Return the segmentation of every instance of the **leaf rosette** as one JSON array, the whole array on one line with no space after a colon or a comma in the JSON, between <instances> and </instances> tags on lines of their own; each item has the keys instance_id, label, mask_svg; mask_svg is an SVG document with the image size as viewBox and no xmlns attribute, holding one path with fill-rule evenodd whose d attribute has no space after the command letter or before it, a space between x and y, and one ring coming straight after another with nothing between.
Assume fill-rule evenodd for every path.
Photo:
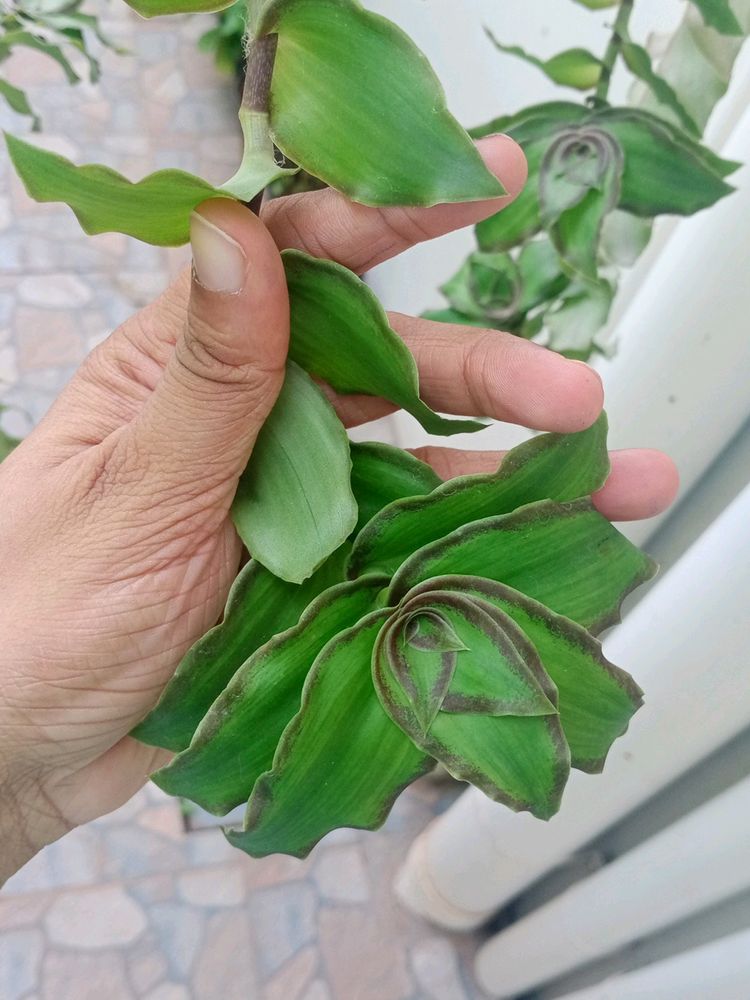
<instances>
[{"instance_id":1,"label":"leaf rosette","mask_svg":"<svg viewBox=\"0 0 750 1000\"><path fill-rule=\"evenodd\" d=\"M400 791L439 762L455 777L470 782L497 801L544 819L556 813L571 766L591 773L602 769L608 751L642 701L635 681L605 658L595 633L617 620L624 595L654 572L654 565L594 509L588 497L607 477L605 418L587 431L570 435L544 435L512 451L497 473L439 484L419 461L387 446L355 446L353 485L357 498L370 497L368 522L359 524L352 537L302 588L280 580L254 562L244 569L233 590L223 622L190 651L156 707L134 734L142 739L180 752L154 779L166 792L187 797L220 816L247 800L246 822L226 834L232 843L256 857L278 852L302 856L336 826L374 829L383 823Z\"/></svg>"}]
</instances>

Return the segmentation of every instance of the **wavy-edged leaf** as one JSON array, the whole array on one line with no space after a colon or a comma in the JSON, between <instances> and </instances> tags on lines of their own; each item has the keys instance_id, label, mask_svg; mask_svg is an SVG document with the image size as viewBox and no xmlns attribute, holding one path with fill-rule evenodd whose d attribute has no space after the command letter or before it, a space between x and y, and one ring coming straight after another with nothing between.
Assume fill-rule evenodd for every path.
<instances>
[{"instance_id":1,"label":"wavy-edged leaf","mask_svg":"<svg viewBox=\"0 0 750 1000\"><path fill-rule=\"evenodd\" d=\"M415 588L409 595L412 600L421 594L427 600L435 589L460 593L490 604L510 617L533 644L547 673L557 688L560 719L572 755L572 766L588 773L600 773L612 743L626 731L632 717L643 703L642 692L630 675L607 660L603 654L601 644L580 626L514 589L490 581L467 577L445 577L431 580Z\"/></svg>"},{"instance_id":2,"label":"wavy-edged leaf","mask_svg":"<svg viewBox=\"0 0 750 1000\"><path fill-rule=\"evenodd\" d=\"M441 762L454 777L470 782L494 800L505 804L517 811L526 810L541 818L549 818L557 811L570 768L570 758L558 717L554 712L541 715L493 715L436 710L427 728L415 707L415 698L404 689L401 679L415 665L404 663L400 631L401 622L397 620L380 632L373 656L373 679L379 696L389 715L418 747ZM470 651L442 654L453 667L450 688L461 687L461 658L475 669L484 667L487 674L495 673L496 678L508 679L508 643L498 649L496 634L486 643L477 643L476 631L464 627L465 637L480 647L474 657ZM478 613L471 624L488 624ZM437 684L443 689L443 677L437 674ZM464 681L472 689L474 679ZM425 594L425 602L436 596Z\"/></svg>"},{"instance_id":3,"label":"wavy-edged leaf","mask_svg":"<svg viewBox=\"0 0 750 1000\"><path fill-rule=\"evenodd\" d=\"M241 571L231 588L222 621L203 636L186 654L153 710L131 734L142 742L178 752L188 747L199 724L214 702L223 692L236 672L255 651L275 635L295 625L309 604L324 591L345 580L343 569L350 546L348 542L330 557L315 574L299 586L281 580L255 561L248 563Z\"/></svg>"},{"instance_id":4,"label":"wavy-edged leaf","mask_svg":"<svg viewBox=\"0 0 750 1000\"><path fill-rule=\"evenodd\" d=\"M622 601L634 588L652 577L657 565L621 534L596 510L588 498L562 504L547 500L529 504L509 514L469 523L445 537L422 548L403 564L392 580L389 599L393 603L402 599L411 588L428 579L449 574L477 576L509 585L595 633L617 622Z\"/></svg>"},{"instance_id":5,"label":"wavy-edged leaf","mask_svg":"<svg viewBox=\"0 0 750 1000\"><path fill-rule=\"evenodd\" d=\"M62 156L34 146L6 133L5 137L11 160L29 195L38 202L63 202L72 209L85 232L92 234L107 232L121 232L151 244L162 246L177 246L189 241L189 221L191 212L206 199L227 196L223 192L197 177L178 170L161 170L134 184L112 169L99 165L77 166Z\"/></svg>"},{"instance_id":6,"label":"wavy-edged leaf","mask_svg":"<svg viewBox=\"0 0 750 1000\"><path fill-rule=\"evenodd\" d=\"M662 77L654 71L649 53L644 47L630 41L621 40L620 49L623 59L632 73L647 85L658 101L674 112L683 127L694 136L700 137L701 131L697 124L684 106L672 86Z\"/></svg>"},{"instance_id":7,"label":"wavy-edged leaf","mask_svg":"<svg viewBox=\"0 0 750 1000\"><path fill-rule=\"evenodd\" d=\"M543 499L567 501L591 494L603 485L609 473L609 460L606 448L607 426L606 415L602 414L591 428L575 434L545 434L521 445L509 452L497 473L456 478L445 483L426 497L406 499L390 504L366 526L357 538L349 562L348 575L354 576L373 571L393 574L407 557L422 547L442 538L468 522L511 512L519 506Z\"/></svg>"},{"instance_id":8,"label":"wavy-edged leaf","mask_svg":"<svg viewBox=\"0 0 750 1000\"><path fill-rule=\"evenodd\" d=\"M707 26L711 27L723 34L737 36L741 36L745 34L742 26L737 19L731 7L730 0L690 0L699 10Z\"/></svg>"},{"instance_id":9,"label":"wavy-edged leaf","mask_svg":"<svg viewBox=\"0 0 750 1000\"><path fill-rule=\"evenodd\" d=\"M521 295L521 276L517 262L506 252L485 253L476 251L467 260L457 274L442 286L440 290L455 310L478 318L487 316L496 322L514 315Z\"/></svg>"},{"instance_id":10,"label":"wavy-edged leaf","mask_svg":"<svg viewBox=\"0 0 750 1000\"><path fill-rule=\"evenodd\" d=\"M257 650L237 672L202 721L190 746L154 775L152 780L168 793L189 798L211 812L223 815L248 798L259 776L271 768L278 743L287 725L300 709L303 686L317 656L326 644L372 611L378 594L388 582L387 578L369 577L355 583L344 583L327 590L314 601L294 627L277 635Z\"/></svg>"},{"instance_id":11,"label":"wavy-edged leaf","mask_svg":"<svg viewBox=\"0 0 750 1000\"><path fill-rule=\"evenodd\" d=\"M18 114L32 118L32 129L37 132L40 127L40 118L31 105L25 92L19 88L12 85L4 79L0 78L0 97L4 99L10 108Z\"/></svg>"},{"instance_id":12,"label":"wavy-edged leaf","mask_svg":"<svg viewBox=\"0 0 750 1000\"><path fill-rule=\"evenodd\" d=\"M546 673L534 647L508 616L499 610L478 604L469 596L424 588L422 592L406 596L401 609L402 627L392 626L388 653L393 674L418 720L421 734L427 732L438 713L534 716L556 714L557 692ZM452 663L449 676L443 681L443 661ZM414 625L427 624L427 631L414 633Z\"/></svg>"},{"instance_id":13,"label":"wavy-edged leaf","mask_svg":"<svg viewBox=\"0 0 750 1000\"><path fill-rule=\"evenodd\" d=\"M356 0L274 0L261 14L258 33L279 33L271 93L271 121L275 141L284 154L313 174L360 202L372 205L429 205L497 197L504 193L501 183L488 170L471 140L447 109L442 89L429 63L408 36L387 19L365 10Z\"/></svg>"},{"instance_id":14,"label":"wavy-edged leaf","mask_svg":"<svg viewBox=\"0 0 750 1000\"><path fill-rule=\"evenodd\" d=\"M359 517L356 529L357 532L384 507L396 500L406 497L425 495L441 485L442 481L432 468L409 453L399 448L379 442L351 443L352 472L351 485L358 505Z\"/></svg>"},{"instance_id":15,"label":"wavy-edged leaf","mask_svg":"<svg viewBox=\"0 0 750 1000\"><path fill-rule=\"evenodd\" d=\"M259 434L247 467L241 478L232 508L232 516L239 535L255 559L283 580L299 584L309 577L347 538L357 523L357 506L351 487L351 461L348 437L334 410L322 392L304 371L292 362L288 362L285 382L274 408Z\"/></svg>"},{"instance_id":16,"label":"wavy-edged leaf","mask_svg":"<svg viewBox=\"0 0 750 1000\"><path fill-rule=\"evenodd\" d=\"M544 158L539 179L539 199L543 222L565 266L566 272L596 279L599 240L604 219L619 200L623 165L622 149L613 137L601 129L583 127L562 132L552 142Z\"/></svg>"},{"instance_id":17,"label":"wavy-edged leaf","mask_svg":"<svg viewBox=\"0 0 750 1000\"><path fill-rule=\"evenodd\" d=\"M445 435L483 429L485 425L472 420L457 420L441 417L423 402L419 395L419 377L416 362L403 341L391 328L385 311L369 287L348 269L334 262L321 260L296 250L287 250L282 254L288 284L291 312L290 357L307 371L323 379L339 392L367 394L386 398L414 415L428 432Z\"/></svg>"},{"instance_id":18,"label":"wavy-edged leaf","mask_svg":"<svg viewBox=\"0 0 750 1000\"><path fill-rule=\"evenodd\" d=\"M143 17L148 18L165 15L192 13L205 13L219 11L231 6L236 0L124 0L130 7Z\"/></svg>"},{"instance_id":19,"label":"wavy-edged leaf","mask_svg":"<svg viewBox=\"0 0 750 1000\"><path fill-rule=\"evenodd\" d=\"M248 805L244 829L226 831L228 840L256 858L279 852L303 858L322 837L338 826L372 830L382 825L399 793L435 763L410 740L385 712L372 684L371 658L377 635L394 610L378 610L333 640L319 655L303 689L302 707L283 734L271 770L259 778Z\"/></svg>"},{"instance_id":20,"label":"wavy-edged leaf","mask_svg":"<svg viewBox=\"0 0 750 1000\"><path fill-rule=\"evenodd\" d=\"M485 28L486 33L496 48L503 53L517 57L541 70L548 78L559 85L581 90L590 90L596 86L601 75L602 65L601 60L584 48L573 48L565 50L546 60L540 59L516 45L507 45L500 42L489 29Z\"/></svg>"},{"instance_id":21,"label":"wavy-edged leaf","mask_svg":"<svg viewBox=\"0 0 750 1000\"><path fill-rule=\"evenodd\" d=\"M715 159L706 156L705 148L696 143L692 145L687 136L677 140L667 124L645 112L628 109L605 109L591 119L596 126L609 132L620 144L625 156L619 207L639 216L652 217L661 214L690 215L710 206L734 190L715 170Z\"/></svg>"}]
</instances>

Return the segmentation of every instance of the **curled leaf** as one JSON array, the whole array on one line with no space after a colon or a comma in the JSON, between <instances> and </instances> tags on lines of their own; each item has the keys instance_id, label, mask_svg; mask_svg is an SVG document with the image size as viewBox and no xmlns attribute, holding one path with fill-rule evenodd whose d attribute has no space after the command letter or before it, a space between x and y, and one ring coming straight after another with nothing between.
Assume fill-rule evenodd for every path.
<instances>
[{"instance_id":1,"label":"curled leaf","mask_svg":"<svg viewBox=\"0 0 750 1000\"><path fill-rule=\"evenodd\" d=\"M330 642L319 655L305 685L300 710L284 732L270 770L258 779L249 802L243 829L226 831L229 842L257 858L280 852L303 858L326 833L340 826L372 830L382 825L400 791L435 764L387 715L373 687L371 665L374 642L393 609L374 612Z\"/></svg>"},{"instance_id":2,"label":"curled leaf","mask_svg":"<svg viewBox=\"0 0 750 1000\"><path fill-rule=\"evenodd\" d=\"M6 133L5 137L11 160L29 195L39 202L63 202L72 209L85 232L92 234L107 232L120 232L159 246L177 246L189 241L189 217L195 208L207 199L225 196L223 192L197 177L178 170L161 170L134 184L115 171L100 165L77 166L62 156L34 146Z\"/></svg>"},{"instance_id":3,"label":"curled leaf","mask_svg":"<svg viewBox=\"0 0 750 1000\"><path fill-rule=\"evenodd\" d=\"M548 78L559 85L587 91L597 86L602 68L601 60L584 48L570 48L548 59L543 60L527 52L519 46L502 44L489 29L485 28L485 32L499 51L517 57L541 70Z\"/></svg>"},{"instance_id":4,"label":"curled leaf","mask_svg":"<svg viewBox=\"0 0 750 1000\"><path fill-rule=\"evenodd\" d=\"M472 602L443 593L425 593L412 602L404 601L403 612L420 603L448 617L467 649L455 652L419 652L402 641L402 619L396 617L380 632L373 656L373 678L378 695L389 715L420 748L441 762L457 779L470 781L492 798L517 810L527 810L544 819L556 813L570 767L568 751L554 705L549 701L533 674L543 671L533 648L507 616L488 614ZM534 662L532 668L524 656Z\"/></svg>"}]
</instances>

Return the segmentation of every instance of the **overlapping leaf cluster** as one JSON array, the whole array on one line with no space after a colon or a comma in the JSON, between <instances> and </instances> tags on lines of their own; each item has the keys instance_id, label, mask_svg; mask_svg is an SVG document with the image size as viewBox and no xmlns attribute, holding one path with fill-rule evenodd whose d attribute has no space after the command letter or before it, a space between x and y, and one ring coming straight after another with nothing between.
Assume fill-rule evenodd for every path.
<instances>
[{"instance_id":1,"label":"overlapping leaf cluster","mask_svg":"<svg viewBox=\"0 0 750 1000\"><path fill-rule=\"evenodd\" d=\"M280 580L252 561L234 584L223 621L194 646L135 736L178 753L154 778L167 792L188 797L220 816L247 800L245 824L227 834L233 844L257 856L279 851L301 856L335 827L377 828L404 787L440 761L455 777L471 782L497 801L546 819L556 812L571 767L596 773L642 700L633 679L607 661L594 635L617 620L622 597L653 573L653 564L594 510L588 495L600 487L608 474L604 417L580 434L542 436L512 451L497 473L439 483L429 468L405 453L383 445L354 445L354 486L362 513L360 526L311 578L299 587Z\"/></svg>"},{"instance_id":2,"label":"overlapping leaf cluster","mask_svg":"<svg viewBox=\"0 0 750 1000\"><path fill-rule=\"evenodd\" d=\"M119 53L123 52L102 30L96 17L81 10L84 0L16 0L11 4L4 4L0 13L0 66L17 50L30 49L41 53L58 64L62 69L68 82L72 84L80 83L81 77L74 64L76 55L81 56L87 65L89 82L96 83L100 77L100 64L91 41ZM40 127L40 119L31 104L25 91L4 79L0 68L0 96L16 113L29 117L35 131Z\"/></svg>"},{"instance_id":3,"label":"overlapping leaf cluster","mask_svg":"<svg viewBox=\"0 0 750 1000\"><path fill-rule=\"evenodd\" d=\"M256 856L278 851L301 855L334 826L375 827L382 822L399 791L437 762L501 802L546 818L556 811L571 766L595 772L641 702L635 683L605 659L594 635L617 619L623 596L653 573L653 565L596 511L590 498L608 476L605 418L580 434L542 436L512 452L497 473L441 483L429 468L404 452L381 445L352 445L317 378L338 391L383 397L412 414L431 433L479 431L481 422L440 417L421 400L417 365L369 288L346 268L291 250L283 254L291 307L289 363L283 390L257 441L233 503L234 522L253 558L234 583L223 620L190 650L153 711L135 731L138 738L178 753L156 779L164 788L222 814L247 800L245 826L228 834L233 843ZM246 150L236 175L220 187L176 170L160 171L134 184L104 165L79 165L8 136L11 159L33 198L67 202L88 233L116 230L162 246L187 241L191 211L211 197L249 201L290 168L277 162L276 150L363 204L425 205L495 197L504 191L446 107L442 91L427 61L399 29L350 0L252 0L248 82L240 114ZM510 220L542 218L579 272L591 278L597 266L578 235L597 226L608 211L641 195L631 160L620 155L622 139L639 126L631 117L580 117L575 138L554 126L570 113L564 105L518 124L540 142L538 156L555 165ZM222 7L219 0L134 0L133 7L146 15ZM509 273L488 261L479 278L490 308ZM710 176L719 161L697 146L699 176ZM647 168L664 173L657 148ZM676 186L673 198L695 197Z\"/></svg>"},{"instance_id":4,"label":"overlapping leaf cluster","mask_svg":"<svg viewBox=\"0 0 750 1000\"><path fill-rule=\"evenodd\" d=\"M584 105L562 100L534 106L473 131L477 136L500 131L512 135L524 147L529 163L529 183L520 198L508 210L477 225L478 248L442 289L450 307L428 314L436 320L501 328L527 338L543 336L552 348L582 360L603 347L595 338L609 317L621 267L632 265L649 241L652 220L659 215L691 215L716 203L733 190L726 179L739 165L714 156L699 140L707 115L704 90L698 101L692 95L694 84L688 89L656 71L647 50L632 40L628 27L633 0L578 0L591 9L618 7L612 40L602 59L583 49L570 49L542 61L516 46L502 44L488 32L499 51L529 61L559 85L593 93ZM724 51L723 32L734 56L745 31L728 0L695 1L706 26L699 26L700 42L681 76L692 80L690 68L706 60L700 53ZM612 107L607 100L610 77L619 59L640 82L652 108ZM681 37L695 38L695 17L689 14ZM714 102L723 90L713 88Z\"/></svg>"}]
</instances>

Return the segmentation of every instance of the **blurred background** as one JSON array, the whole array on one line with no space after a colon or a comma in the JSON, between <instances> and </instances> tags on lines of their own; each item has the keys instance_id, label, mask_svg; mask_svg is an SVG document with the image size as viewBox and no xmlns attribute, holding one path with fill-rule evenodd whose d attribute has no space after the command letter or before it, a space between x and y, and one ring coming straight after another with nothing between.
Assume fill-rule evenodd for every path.
<instances>
[{"instance_id":1,"label":"blurred background","mask_svg":"<svg viewBox=\"0 0 750 1000\"><path fill-rule=\"evenodd\" d=\"M662 447L675 457L682 475L681 499L671 515L625 529L663 564L663 573L604 642L608 656L631 671L647 693L647 705L615 748L602 777L576 775L560 815L547 825L515 815L450 781L424 779L402 796L383 830L373 835L338 830L301 863L284 857L255 862L228 848L215 820L148 787L120 811L53 844L8 883L0 898L0 999L5 1000L132 1000L472 1000L492 996L605 1000L746 1000L750 995L750 690L748 679L750 512L750 171L745 166L731 180L739 190L713 208L686 220L661 219L648 248L623 280L595 364L605 381L613 445ZM103 162L134 178L171 165L220 183L233 172L239 153L236 79L215 66L215 51L230 66L234 49L220 38L209 15L144 22L117 0L88 0L83 6L122 53L86 36L102 70L92 83L84 52L73 50L69 64L81 80L71 88L67 65L27 46L0 55L0 78L26 94L43 125L33 141L80 162ZM186 251L148 247L117 234L85 238L68 208L31 202L0 151L0 399L3 430L20 436L41 417L82 358L127 316L158 294L189 258ZM470 0L368 0L367 6L394 19L423 47L445 85L452 111L469 127L544 99L575 99L526 63L497 52L482 29L544 57L573 45L604 51L614 14L561 0ZM468 231L416 248L368 276L387 307L415 313L441 306L439 289L475 245ZM750 59L747 48L736 56L730 87L711 113L705 141L727 158L750 163ZM662 54L687 13L683 0L635 3L632 36ZM397 416L356 432L407 447L428 441L411 417ZM466 447L508 447L524 437L518 428L494 427ZM0 104L0 125L17 135L30 131L32 120ZM637 99L624 75L613 80L613 100ZM708 63L726 69L726 57L700 35ZM750 4L735 3L736 12L750 29Z\"/></svg>"}]
</instances>

